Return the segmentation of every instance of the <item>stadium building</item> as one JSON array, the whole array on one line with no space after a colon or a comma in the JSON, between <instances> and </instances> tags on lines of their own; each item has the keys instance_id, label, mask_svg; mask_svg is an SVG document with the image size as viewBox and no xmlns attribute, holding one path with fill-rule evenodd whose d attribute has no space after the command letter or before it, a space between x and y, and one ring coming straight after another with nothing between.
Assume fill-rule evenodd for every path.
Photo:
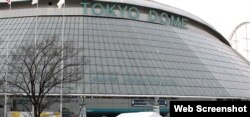
<instances>
[{"instance_id":1,"label":"stadium building","mask_svg":"<svg viewBox=\"0 0 250 117\"><path fill-rule=\"evenodd\" d=\"M10 49L14 49L27 42L33 42L36 35L38 40L50 37L52 35L64 35L65 40L74 43L76 49L84 50L84 53L90 62L87 66L83 74L83 80L68 85L74 90L68 90L63 92L64 99L69 99L71 100L63 103L64 110L73 115L77 115L81 104L85 105L88 117L112 117L122 112L149 111L153 109L155 105L160 105L160 111L162 115L167 115L170 100L202 99L216 100L219 99L249 99L250 95L250 66L249 62L233 49L225 38L210 25L198 17L177 8L146 0L65 0L65 7L58 9L57 4L58 0L39 0L39 5L31 5L31 0L12 0L11 11L5 0L1 0L0 7L0 36L1 40L0 51L2 57L6 56L7 46L6 42L10 42ZM11 94L17 93L10 90L8 94L8 111L22 111L22 107L25 102L25 97L20 99ZM1 92L0 107L0 113L3 113L4 97L5 93ZM58 106L54 105L46 110L55 112L59 110ZM4 65L5 59L0 59L0 64ZM52 95L61 95L56 93Z\"/></svg>"}]
</instances>

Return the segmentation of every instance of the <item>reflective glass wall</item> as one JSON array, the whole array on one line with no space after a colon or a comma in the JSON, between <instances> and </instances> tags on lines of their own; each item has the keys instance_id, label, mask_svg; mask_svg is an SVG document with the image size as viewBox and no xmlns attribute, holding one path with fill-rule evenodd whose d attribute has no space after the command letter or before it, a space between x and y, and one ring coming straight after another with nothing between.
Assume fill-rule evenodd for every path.
<instances>
[{"instance_id":1,"label":"reflective glass wall","mask_svg":"<svg viewBox=\"0 0 250 117\"><path fill-rule=\"evenodd\" d=\"M84 66L82 74L82 80L69 84L64 84L65 89L63 93L72 94L104 94L127 95L160 95L193 96L221 96L226 97L230 96L249 97L250 95L249 63L243 60L233 49L212 36L208 36L188 30L174 28L170 26L130 20L110 18L105 18L77 16L65 16L65 27L63 26L63 17L49 17L38 17L37 24L38 30L35 34L36 21L36 17L28 17L5 19L0 19L0 37L1 35L0 55L1 71L5 73L4 64L6 62L7 42L11 51L28 43L34 43L35 35L38 40L46 39L52 36L56 36L60 41L62 34L62 28L64 27L64 38L65 42L74 43L74 49L83 50L84 54L78 56L81 57L85 56L89 61L89 64ZM10 87L9 92L15 92Z\"/></svg>"}]
</instances>

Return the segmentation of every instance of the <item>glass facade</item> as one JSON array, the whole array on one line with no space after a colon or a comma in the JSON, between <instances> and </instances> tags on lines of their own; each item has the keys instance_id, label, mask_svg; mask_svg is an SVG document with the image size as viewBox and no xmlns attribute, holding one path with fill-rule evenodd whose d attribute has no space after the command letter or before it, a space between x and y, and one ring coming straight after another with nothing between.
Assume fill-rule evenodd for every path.
<instances>
[{"instance_id":1,"label":"glass facade","mask_svg":"<svg viewBox=\"0 0 250 117\"><path fill-rule=\"evenodd\" d=\"M80 16L65 16L65 31L64 36L65 42L69 42L74 44L74 49L84 50L84 55L79 55L79 57L86 56L90 63L84 67L85 71L82 74L82 80L74 83L63 85L69 86L75 90L64 90L68 94L103 94L126 95L158 95L181 96L197 96L220 97L250 97L250 67L248 62L241 58L241 56L230 47L222 42L218 39L212 36L208 36L194 31L175 28L170 26L138 21L123 19ZM38 31L35 33L36 23L36 17L23 17L7 19L0 19L0 35L1 39L0 52L0 57L1 71L4 72L4 64L7 60L7 49L8 42L10 50L16 49L22 45L29 43L34 43L35 34L36 34L39 41L54 35L60 39L62 34L63 22L63 17L43 16L45 17L38 17L37 23Z\"/></svg>"}]
</instances>

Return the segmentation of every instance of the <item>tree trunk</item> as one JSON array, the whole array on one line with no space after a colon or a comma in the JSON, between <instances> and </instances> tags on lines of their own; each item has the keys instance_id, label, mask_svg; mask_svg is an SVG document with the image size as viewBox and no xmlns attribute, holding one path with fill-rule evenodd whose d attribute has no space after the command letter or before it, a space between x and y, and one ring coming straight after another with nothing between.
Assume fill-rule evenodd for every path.
<instances>
[{"instance_id":1,"label":"tree trunk","mask_svg":"<svg viewBox=\"0 0 250 117\"><path fill-rule=\"evenodd\" d=\"M40 113L38 107L36 105L32 105L34 106L34 117L40 117Z\"/></svg>"}]
</instances>

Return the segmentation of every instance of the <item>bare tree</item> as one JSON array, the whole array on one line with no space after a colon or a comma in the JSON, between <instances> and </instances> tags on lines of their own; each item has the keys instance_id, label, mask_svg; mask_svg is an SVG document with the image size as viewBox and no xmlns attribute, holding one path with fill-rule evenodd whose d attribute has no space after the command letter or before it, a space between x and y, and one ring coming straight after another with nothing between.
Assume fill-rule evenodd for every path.
<instances>
[{"instance_id":1,"label":"bare tree","mask_svg":"<svg viewBox=\"0 0 250 117\"><path fill-rule=\"evenodd\" d=\"M58 101L58 98L54 96L47 96L52 93L59 93L60 87L62 83L67 84L79 81L79 80L83 79L83 75L84 67L88 62L87 62L86 58L83 53L83 50L75 49L73 44L69 42L62 42L54 37L37 42L37 44L32 43L28 44L24 44L17 48L12 50L10 54L8 66L9 72L7 78L8 83L14 91L27 96L33 106L34 112L34 117L40 117L41 112L47 107L52 104Z\"/></svg>"}]
</instances>

